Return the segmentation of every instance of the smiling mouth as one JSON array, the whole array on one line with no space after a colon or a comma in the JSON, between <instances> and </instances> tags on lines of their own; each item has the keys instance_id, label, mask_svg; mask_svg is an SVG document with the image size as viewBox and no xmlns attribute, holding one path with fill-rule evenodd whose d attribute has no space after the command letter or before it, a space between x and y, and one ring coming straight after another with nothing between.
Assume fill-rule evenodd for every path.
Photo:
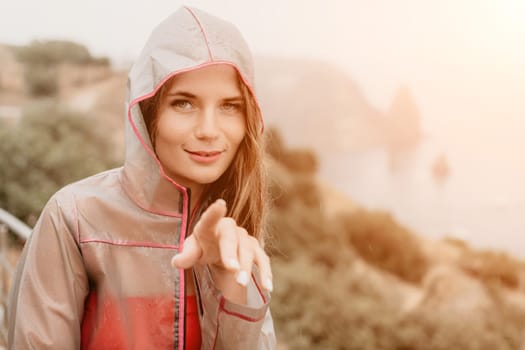
<instances>
[{"instance_id":1,"label":"smiling mouth","mask_svg":"<svg viewBox=\"0 0 525 350\"><path fill-rule=\"evenodd\" d=\"M222 151L190 151L188 150L187 152L193 155L196 155L202 157L211 157L216 156L222 153Z\"/></svg>"},{"instance_id":2,"label":"smiling mouth","mask_svg":"<svg viewBox=\"0 0 525 350\"><path fill-rule=\"evenodd\" d=\"M203 151L193 151L185 150L188 152L190 159L199 164L205 165L209 165L214 164L220 159L224 151L225 150Z\"/></svg>"}]
</instances>

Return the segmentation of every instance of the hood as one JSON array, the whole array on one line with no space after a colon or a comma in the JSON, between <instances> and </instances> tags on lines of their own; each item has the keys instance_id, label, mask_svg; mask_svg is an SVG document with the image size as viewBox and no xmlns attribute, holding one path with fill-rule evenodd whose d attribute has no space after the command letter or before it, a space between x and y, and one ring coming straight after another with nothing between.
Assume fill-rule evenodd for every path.
<instances>
[{"instance_id":1,"label":"hood","mask_svg":"<svg viewBox=\"0 0 525 350\"><path fill-rule=\"evenodd\" d=\"M154 95L165 82L177 74L216 64L227 64L236 68L245 84L254 97L253 88L253 63L250 51L240 32L230 23L195 8L181 7L154 29L128 76L126 111L126 154L122 182L125 190L135 203L144 209L152 213L170 216L188 216L184 211L189 207L189 197L188 190L171 179L165 174L159 161L154 152L138 103Z\"/></svg>"}]
</instances>

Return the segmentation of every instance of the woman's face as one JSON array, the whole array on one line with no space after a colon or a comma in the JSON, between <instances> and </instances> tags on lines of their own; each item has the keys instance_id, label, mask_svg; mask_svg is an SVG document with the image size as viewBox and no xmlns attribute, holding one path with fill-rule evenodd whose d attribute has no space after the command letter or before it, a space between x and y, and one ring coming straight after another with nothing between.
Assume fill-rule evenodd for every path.
<instances>
[{"instance_id":1,"label":"woman's face","mask_svg":"<svg viewBox=\"0 0 525 350\"><path fill-rule=\"evenodd\" d=\"M155 150L158 157L168 175L179 184L191 188L194 193L200 193L204 185L214 182L223 174L231 163L246 132L245 103L241 93L236 70L228 65L214 65L180 74L174 77L173 84L161 101L156 118Z\"/></svg>"}]
</instances>

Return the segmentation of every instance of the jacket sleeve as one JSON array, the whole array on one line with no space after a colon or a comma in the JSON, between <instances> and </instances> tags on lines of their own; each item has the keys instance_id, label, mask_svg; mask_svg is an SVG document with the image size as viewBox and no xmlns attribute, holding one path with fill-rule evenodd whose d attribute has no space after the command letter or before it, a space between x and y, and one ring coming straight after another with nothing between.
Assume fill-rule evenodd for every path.
<instances>
[{"instance_id":1,"label":"jacket sleeve","mask_svg":"<svg viewBox=\"0 0 525 350\"><path fill-rule=\"evenodd\" d=\"M80 348L81 322L83 315L84 301L88 291L88 281L81 254L75 236L79 233L73 232L72 225L66 218L64 207L74 214L74 203L59 201L56 195L47 203L29 239L26 243L21 257L18 263L10 295L8 315L8 349L24 350L29 349L45 349L68 350Z\"/></svg>"},{"instance_id":2,"label":"jacket sleeve","mask_svg":"<svg viewBox=\"0 0 525 350\"><path fill-rule=\"evenodd\" d=\"M247 349L268 350L275 349L276 341L272 318L269 310L270 295L259 287L261 285L253 273L248 288L247 305L240 305L231 302L224 297L214 284L208 267L197 267L195 269L202 308L201 329L203 350L220 350L224 349L233 350L243 350Z\"/></svg>"}]
</instances>

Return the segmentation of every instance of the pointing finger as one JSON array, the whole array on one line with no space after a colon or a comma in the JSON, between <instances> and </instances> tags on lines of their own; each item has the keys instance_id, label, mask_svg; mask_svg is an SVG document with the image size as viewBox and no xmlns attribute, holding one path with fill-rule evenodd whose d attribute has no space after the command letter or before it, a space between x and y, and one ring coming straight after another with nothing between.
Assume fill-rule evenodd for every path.
<instances>
[{"instance_id":1,"label":"pointing finger","mask_svg":"<svg viewBox=\"0 0 525 350\"><path fill-rule=\"evenodd\" d=\"M201 217L195 226L193 233L199 235L209 233L214 233L218 230L215 229L219 222L219 220L225 216L227 211L226 202L222 199L218 199L207 208L201 216Z\"/></svg>"}]
</instances>

